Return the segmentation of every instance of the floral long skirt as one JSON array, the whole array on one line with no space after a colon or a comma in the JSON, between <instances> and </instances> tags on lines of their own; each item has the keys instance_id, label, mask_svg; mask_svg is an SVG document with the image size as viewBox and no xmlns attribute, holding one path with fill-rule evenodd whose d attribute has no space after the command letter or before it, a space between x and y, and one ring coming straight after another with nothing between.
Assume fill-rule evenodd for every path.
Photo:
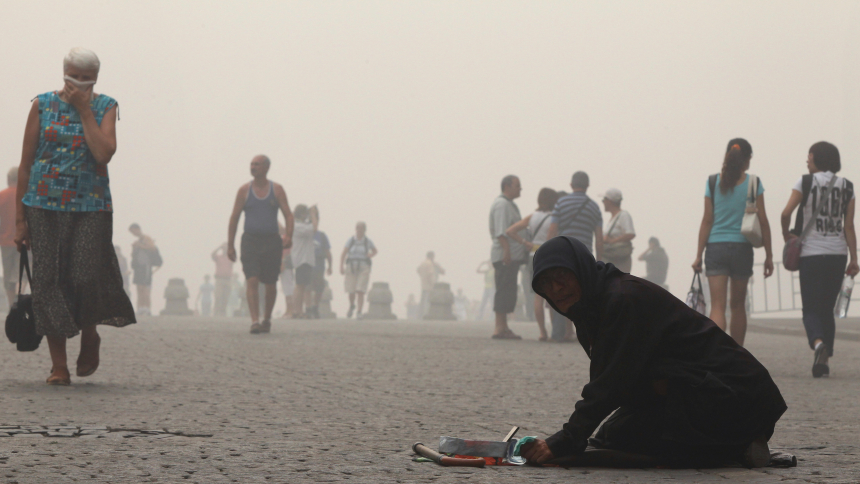
<instances>
[{"instance_id":1,"label":"floral long skirt","mask_svg":"<svg viewBox=\"0 0 860 484\"><path fill-rule=\"evenodd\" d=\"M70 212L24 207L29 230L32 253L32 291L36 330L41 335L73 337L78 334L81 328L99 324L122 327L136 322L133 307L123 287L123 281L112 240L112 212Z\"/></svg>"}]
</instances>

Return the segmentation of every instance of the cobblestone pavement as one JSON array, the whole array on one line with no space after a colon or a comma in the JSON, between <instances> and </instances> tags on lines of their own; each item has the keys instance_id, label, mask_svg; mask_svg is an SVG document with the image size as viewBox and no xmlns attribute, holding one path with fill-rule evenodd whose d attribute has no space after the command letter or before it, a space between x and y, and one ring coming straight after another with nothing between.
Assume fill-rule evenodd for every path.
<instances>
[{"instance_id":1,"label":"cobblestone pavement","mask_svg":"<svg viewBox=\"0 0 860 484\"><path fill-rule=\"evenodd\" d=\"M810 373L812 355L804 340L792 335L750 333L747 346L772 372L790 407L778 426L770 446L798 455L799 466L791 469L628 470L503 467L464 470L411 461L411 444L419 440L435 448L441 435L499 440L513 424L523 427L519 435L551 435L566 420L587 377L587 360L578 344L537 343L534 324L516 323L513 328L525 336L524 341L496 341L489 339L490 323L326 321L276 321L270 335L249 335L245 321L154 318L125 329L102 329L102 366L91 378L74 378L71 387L50 387L44 384L50 365L45 342L35 354L18 353L7 343L0 352L0 434L15 436L0 437L0 483L125 482L436 482L518 483L527 478L550 482L721 482L860 483L860 342L838 341L830 379L813 380ZM70 341L70 363L75 362L78 339Z\"/></svg>"}]
</instances>

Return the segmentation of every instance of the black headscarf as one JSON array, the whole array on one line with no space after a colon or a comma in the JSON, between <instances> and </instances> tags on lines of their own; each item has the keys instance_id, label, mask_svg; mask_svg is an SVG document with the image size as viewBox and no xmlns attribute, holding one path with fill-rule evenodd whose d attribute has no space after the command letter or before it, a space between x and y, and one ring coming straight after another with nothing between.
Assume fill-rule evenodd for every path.
<instances>
[{"instance_id":1,"label":"black headscarf","mask_svg":"<svg viewBox=\"0 0 860 484\"><path fill-rule=\"evenodd\" d=\"M588 330L592 326L598 324L595 314L608 279L624 274L611 263L597 262L587 247L580 241L572 237L566 237L558 236L541 245L535 254L533 259L534 267L532 285L534 291L546 299L555 310L573 321L576 326L580 341L586 351L590 353L589 343L584 340L583 336L590 340L589 334L596 334L595 329ZM560 267L571 270L579 282L582 292L580 300L565 313L561 312L554 303L538 290L534 283L545 270Z\"/></svg>"}]
</instances>

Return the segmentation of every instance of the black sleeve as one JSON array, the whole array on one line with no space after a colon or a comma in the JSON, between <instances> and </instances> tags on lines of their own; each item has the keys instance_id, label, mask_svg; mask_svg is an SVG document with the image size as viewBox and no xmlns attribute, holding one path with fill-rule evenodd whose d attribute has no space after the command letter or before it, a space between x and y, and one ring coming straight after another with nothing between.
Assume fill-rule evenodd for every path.
<instances>
[{"instance_id":1,"label":"black sleeve","mask_svg":"<svg viewBox=\"0 0 860 484\"><path fill-rule=\"evenodd\" d=\"M574 412L562 430L545 440L556 458L583 452L587 445L587 440L602 421L630 397L635 388L640 388L648 377L647 369L664 331L652 319L659 304L655 304L654 299L663 299L650 288L642 287L648 293L654 293L650 299L645 293L637 296L618 296L604 306L608 308L599 324L599 333L593 344L591 353L590 382L583 388L581 400L576 403Z\"/></svg>"}]
</instances>

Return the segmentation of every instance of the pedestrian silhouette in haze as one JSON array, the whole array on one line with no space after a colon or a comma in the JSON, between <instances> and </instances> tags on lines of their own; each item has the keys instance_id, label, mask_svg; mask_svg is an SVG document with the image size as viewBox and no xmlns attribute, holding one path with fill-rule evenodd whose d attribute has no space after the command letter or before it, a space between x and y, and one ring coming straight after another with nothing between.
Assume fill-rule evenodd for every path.
<instances>
[{"instance_id":1,"label":"pedestrian silhouette in haze","mask_svg":"<svg viewBox=\"0 0 860 484\"><path fill-rule=\"evenodd\" d=\"M244 274L246 278L246 297L248 308L252 322L250 330L251 334L268 333L271 329L271 318L277 294L276 284L280 272L283 248L290 248L294 222L285 191L281 185L269 180L267 176L271 165L270 159L264 155L257 155L251 160L250 169L253 180L241 186L237 193L232 213L229 220L227 255L231 261L236 261L235 238L240 217L244 211L244 230L241 240L241 260ZM265 284L265 307L262 322L260 320L260 283ZM285 234L282 239L279 233L278 218L279 211L283 214L285 221Z\"/></svg>"}]
</instances>

